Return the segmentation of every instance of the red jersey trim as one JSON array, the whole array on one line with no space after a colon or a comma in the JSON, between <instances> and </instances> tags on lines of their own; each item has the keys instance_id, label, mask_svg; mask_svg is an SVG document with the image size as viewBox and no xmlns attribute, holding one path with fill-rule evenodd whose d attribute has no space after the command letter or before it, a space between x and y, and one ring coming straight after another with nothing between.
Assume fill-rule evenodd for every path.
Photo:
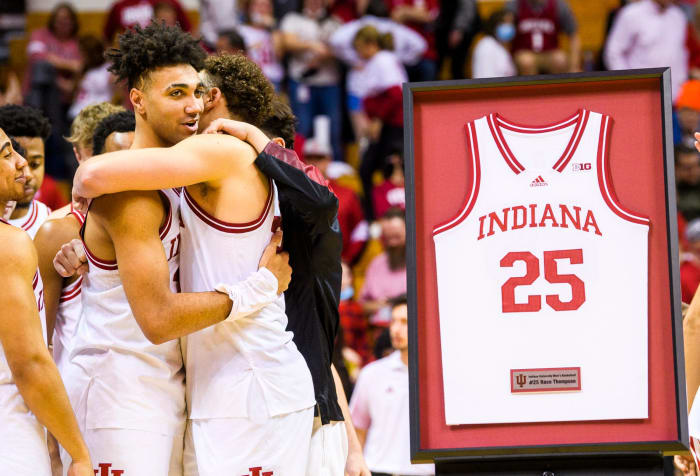
<instances>
[{"instance_id":1,"label":"red jersey trim","mask_svg":"<svg viewBox=\"0 0 700 476\"><path fill-rule=\"evenodd\" d=\"M83 277L81 275L76 281L72 283L65 287L62 291L59 299L59 303L64 303L70 301L75 298L81 294Z\"/></svg>"},{"instance_id":2,"label":"red jersey trim","mask_svg":"<svg viewBox=\"0 0 700 476\"><path fill-rule=\"evenodd\" d=\"M31 207L31 211L30 209L29 215L25 223L20 226L23 230L28 231L35 223L38 217L38 208L35 203L35 200L32 200Z\"/></svg>"},{"instance_id":3,"label":"red jersey trim","mask_svg":"<svg viewBox=\"0 0 700 476\"><path fill-rule=\"evenodd\" d=\"M562 154L552 167L559 172L563 171L566 166L575 152L579 144L589 117L589 111L583 109L578 111L572 116L562 121L542 126L532 126L515 123L505 119L497 114L491 114L486 118L497 146L509 167L517 174L525 170L525 167L519 162L507 143L504 137L501 129L507 129L518 133L535 134L551 132L574 126L574 130Z\"/></svg>"},{"instance_id":4,"label":"red jersey trim","mask_svg":"<svg viewBox=\"0 0 700 476\"><path fill-rule=\"evenodd\" d=\"M80 212L76 210L72 210L70 214L73 216L74 216L81 226L84 224L85 220L85 216Z\"/></svg>"},{"instance_id":5,"label":"red jersey trim","mask_svg":"<svg viewBox=\"0 0 700 476\"><path fill-rule=\"evenodd\" d=\"M479 193L481 175L480 170L480 159L476 131L474 122L470 122L466 125L467 139L467 152L471 159L473 174L470 192L467 196L461 212L451 220L435 227L433 231L433 237L458 225L465 220L473 208Z\"/></svg>"},{"instance_id":6,"label":"red jersey trim","mask_svg":"<svg viewBox=\"0 0 700 476\"><path fill-rule=\"evenodd\" d=\"M0 222L8 225L12 226L9 222L2 218L0 218Z\"/></svg>"},{"instance_id":7,"label":"red jersey trim","mask_svg":"<svg viewBox=\"0 0 700 476\"><path fill-rule=\"evenodd\" d=\"M695 438L696 437L690 436L690 451L692 455L695 462L696 466L700 468L700 460L698 457L698 449L696 443L697 439Z\"/></svg>"},{"instance_id":8,"label":"red jersey trim","mask_svg":"<svg viewBox=\"0 0 700 476\"><path fill-rule=\"evenodd\" d=\"M92 254L83 239L83 247L86 253L89 262L101 269L111 271L118 270L118 266L116 260L104 260L99 258Z\"/></svg>"},{"instance_id":9,"label":"red jersey trim","mask_svg":"<svg viewBox=\"0 0 700 476\"><path fill-rule=\"evenodd\" d=\"M33 278L32 287L35 291L39 281L39 274L37 270Z\"/></svg>"},{"instance_id":10,"label":"red jersey trim","mask_svg":"<svg viewBox=\"0 0 700 476\"><path fill-rule=\"evenodd\" d=\"M630 222L649 226L650 222L648 218L636 214L622 206L615 194L611 178L609 163L609 140L612 123L612 119L606 115L601 115L601 122L597 156L597 170L599 186L602 197L610 209L621 218Z\"/></svg>"},{"instance_id":11,"label":"red jersey trim","mask_svg":"<svg viewBox=\"0 0 700 476\"><path fill-rule=\"evenodd\" d=\"M270 180L270 188L265 207L262 213L257 219L247 223L233 223L225 222L214 217L204 210L189 193L185 187L184 191L184 195L186 202L195 215L203 222L209 226L220 231L228 233L244 233L253 231L260 227L264 222L272 206L273 185Z\"/></svg>"}]
</instances>

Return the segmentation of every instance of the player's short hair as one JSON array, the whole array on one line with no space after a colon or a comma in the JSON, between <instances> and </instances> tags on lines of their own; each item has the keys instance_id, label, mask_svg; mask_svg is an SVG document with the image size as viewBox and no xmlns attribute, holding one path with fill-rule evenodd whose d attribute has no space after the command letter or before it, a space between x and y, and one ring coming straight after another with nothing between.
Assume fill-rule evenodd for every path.
<instances>
[{"instance_id":1,"label":"player's short hair","mask_svg":"<svg viewBox=\"0 0 700 476\"><path fill-rule=\"evenodd\" d=\"M0 107L0 126L8 136L21 137L40 137L46 142L51 132L51 127L48 119L44 116L42 112L32 107L9 104Z\"/></svg>"},{"instance_id":2,"label":"player's short hair","mask_svg":"<svg viewBox=\"0 0 700 476\"><path fill-rule=\"evenodd\" d=\"M203 78L207 88L215 87L220 89L226 101L229 112L241 120L260 127L267 119L271 112L274 95L274 88L257 64L242 54L223 54L209 57L205 60Z\"/></svg>"},{"instance_id":3,"label":"player's short hair","mask_svg":"<svg viewBox=\"0 0 700 476\"><path fill-rule=\"evenodd\" d=\"M407 305L407 295L404 293L390 299L389 302L390 305L392 310L397 307L403 305Z\"/></svg>"},{"instance_id":4,"label":"player's short hair","mask_svg":"<svg viewBox=\"0 0 700 476\"><path fill-rule=\"evenodd\" d=\"M73 121L70 130L70 135L65 138L68 142L75 146L79 145L85 147L91 146L95 130L98 125L103 119L112 114L125 110L122 106L118 106L107 102L102 102L84 107L79 113Z\"/></svg>"},{"instance_id":5,"label":"player's short hair","mask_svg":"<svg viewBox=\"0 0 700 476\"><path fill-rule=\"evenodd\" d=\"M271 109L271 113L261 126L262 131L271 139L277 137L282 138L285 142L286 149L293 149L296 130L297 120L288 104L277 95L272 102Z\"/></svg>"},{"instance_id":6,"label":"player's short hair","mask_svg":"<svg viewBox=\"0 0 700 476\"><path fill-rule=\"evenodd\" d=\"M114 132L130 132L135 130L135 116L133 111L121 111L108 116L101 121L96 128L93 136L92 149L94 155L103 154L105 143L110 134Z\"/></svg>"},{"instance_id":7,"label":"player's short hair","mask_svg":"<svg viewBox=\"0 0 700 476\"><path fill-rule=\"evenodd\" d=\"M168 26L163 23L153 22L143 29L137 25L120 35L118 39L118 48L110 48L106 54L107 59L111 61L109 69L119 80L126 80L129 88L136 87L142 87L149 73L159 68L184 64L189 64L198 71L202 69L206 55L198 40L176 26Z\"/></svg>"},{"instance_id":8,"label":"player's short hair","mask_svg":"<svg viewBox=\"0 0 700 476\"><path fill-rule=\"evenodd\" d=\"M405 212L402 208L398 207L391 207L383 214L381 218L385 220L391 219L394 218L399 218L405 221L406 217L405 216Z\"/></svg>"},{"instance_id":9,"label":"player's short hair","mask_svg":"<svg viewBox=\"0 0 700 476\"><path fill-rule=\"evenodd\" d=\"M15 138L10 136L10 139L12 147L18 154L24 157L26 157L26 151L19 143Z\"/></svg>"}]
</instances>

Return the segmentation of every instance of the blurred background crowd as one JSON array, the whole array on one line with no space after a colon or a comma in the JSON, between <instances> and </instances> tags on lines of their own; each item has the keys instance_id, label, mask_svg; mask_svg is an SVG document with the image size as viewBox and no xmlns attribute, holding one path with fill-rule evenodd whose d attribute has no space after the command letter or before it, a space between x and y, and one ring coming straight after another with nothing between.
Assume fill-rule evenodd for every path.
<instances>
[{"instance_id":1,"label":"blurred background crowd","mask_svg":"<svg viewBox=\"0 0 700 476\"><path fill-rule=\"evenodd\" d=\"M692 134L700 127L700 1L687 0L180 0L77 0L59 3L53 0L2 0L0 15L0 105L17 104L35 107L47 118L44 180L37 183L38 197L54 210L67 203L76 162L74 155L89 154L70 125L84 107L105 101L131 109L125 86L114 82L103 54L126 28L156 20L176 25L198 37L209 52L241 52L258 64L297 117L295 148L300 157L319 168L330 181L340 203L339 220L344 239L341 320L337 364L344 366L347 395L358 385L351 407L359 429L373 433L368 463L399 451L386 442L398 431L408 431L407 376L398 359L381 371L398 376L397 382L381 377L388 387L368 384L381 373L363 367L406 347L405 324L406 256L402 83L406 82L671 66L679 229L682 249L681 272L684 301L689 302L700 282L700 160ZM432 468L403 466L388 474L431 474ZM403 448L398 459L406 458L408 447Z\"/></svg>"}]
</instances>

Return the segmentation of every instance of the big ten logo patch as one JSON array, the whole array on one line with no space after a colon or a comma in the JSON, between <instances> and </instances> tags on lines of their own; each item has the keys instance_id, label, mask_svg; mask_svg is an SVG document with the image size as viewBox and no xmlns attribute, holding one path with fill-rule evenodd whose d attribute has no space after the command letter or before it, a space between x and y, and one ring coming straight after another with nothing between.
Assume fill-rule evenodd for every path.
<instances>
[{"instance_id":1,"label":"big ten logo patch","mask_svg":"<svg viewBox=\"0 0 700 476\"><path fill-rule=\"evenodd\" d=\"M263 467L253 467L249 468L249 473L247 473L240 476L274 476L274 471L263 471Z\"/></svg>"},{"instance_id":2,"label":"big ten logo patch","mask_svg":"<svg viewBox=\"0 0 700 476\"><path fill-rule=\"evenodd\" d=\"M93 470L96 476L125 476L125 470L121 469L111 469L112 465L111 463L98 463L98 469Z\"/></svg>"},{"instance_id":3,"label":"big ten logo patch","mask_svg":"<svg viewBox=\"0 0 700 476\"><path fill-rule=\"evenodd\" d=\"M592 169L592 167L591 163L573 163L572 166L572 170L575 171L587 171Z\"/></svg>"}]
</instances>

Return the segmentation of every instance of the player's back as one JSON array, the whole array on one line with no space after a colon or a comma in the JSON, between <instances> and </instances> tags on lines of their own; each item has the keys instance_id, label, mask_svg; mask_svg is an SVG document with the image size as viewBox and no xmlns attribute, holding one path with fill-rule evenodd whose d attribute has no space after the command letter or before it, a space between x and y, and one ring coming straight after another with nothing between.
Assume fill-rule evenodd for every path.
<instances>
[{"instance_id":1,"label":"player's back","mask_svg":"<svg viewBox=\"0 0 700 476\"><path fill-rule=\"evenodd\" d=\"M284 297L279 298L256 313L233 322L227 320L188 336L186 345L187 391L191 419L248 417L248 402L256 398L250 385L256 380L263 394L256 405L265 404L270 417L308 408L314 404L313 386L307 365L292 340L292 333L286 331L287 319L284 310ZM262 214L252 222L236 224L224 222L207 213L185 189L181 203L182 237L180 278L183 292L212 291L219 283L233 283L241 281L257 270L260 258L278 224L277 214L277 193L272 182Z\"/></svg>"},{"instance_id":2,"label":"player's back","mask_svg":"<svg viewBox=\"0 0 700 476\"><path fill-rule=\"evenodd\" d=\"M88 245L84 243L90 269L84 278L81 290L82 300L82 311L78 324L70 359L72 363L82 368L91 381L83 398L87 398L85 421L88 428L124 428L155 431L170 431L178 425L184 417L184 376L179 340L174 340L158 345L152 343L145 337L132 312L120 277L117 262L100 259L90 252ZM176 276L178 266L177 245L179 234L178 207L180 198L174 190L159 191L168 208L164 222L159 232L168 257L172 291L177 291ZM82 236L91 216L89 212L81 232Z\"/></svg>"}]
</instances>

